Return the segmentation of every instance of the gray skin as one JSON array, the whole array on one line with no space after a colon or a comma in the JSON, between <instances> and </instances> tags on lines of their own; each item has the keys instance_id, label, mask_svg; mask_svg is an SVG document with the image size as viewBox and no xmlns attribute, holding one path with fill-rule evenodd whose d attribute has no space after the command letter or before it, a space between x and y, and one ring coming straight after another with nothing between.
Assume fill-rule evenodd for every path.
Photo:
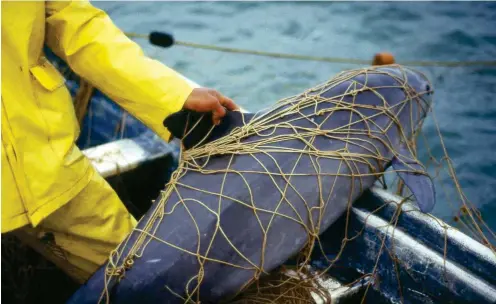
<instances>
[{"instance_id":1,"label":"gray skin","mask_svg":"<svg viewBox=\"0 0 496 304\"><path fill-rule=\"evenodd\" d=\"M360 91L355 95L354 108L358 113L345 109L316 116L314 112L335 107L334 103L324 102L278 120L282 123L297 117L302 118L291 123L294 127L310 127L319 124L328 133L314 137L313 144L319 151L339 151L347 145L342 139L350 138L347 125L352 121L360 120L360 115L369 117L379 113L368 121L355 124L352 129L368 130L387 129L387 134L370 137L367 132L353 137L347 148L351 152L366 154L371 166L352 160L347 163L340 159L317 158L306 154L273 152L255 154L258 161L251 154L212 156L205 165L205 170L220 170L228 167L233 170L305 173L312 173L312 176L294 176L290 178L291 188L281 175L273 176L243 172L244 181L237 173L219 173L211 174L189 171L178 179L177 191L169 195L164 210L171 213L154 223L155 237L194 253L199 252L209 258L244 267L240 268L213 261L204 261L202 283L191 300L206 303L216 303L230 298L253 279L257 272L254 265L268 272L279 266L302 249L308 241L307 227L319 234L337 220L358 197L379 178L371 175L360 177L334 176L338 173L355 175L383 171L392 164L395 169L406 169L404 162L417 169L423 168L405 147L404 143L420 125L431 104L431 90L429 82L424 76L414 71L394 66L371 69L333 87L316 90L311 93L329 98L343 94L356 82L353 88L395 86L406 81L411 89L407 91L400 88L384 88L376 90L385 100L369 90ZM109 280L110 298L117 303L184 303L187 288L190 292L197 286L197 279L187 282L199 273L200 268L198 256L176 249L152 238L120 282ZM402 173L401 177L417 197L421 210L432 210L434 193L430 179L424 175ZM200 141L206 128L198 127L198 133L192 132L189 139L183 138L186 148L214 140L228 133L233 127L242 125L241 113L232 111L205 141ZM94 303L103 292L104 266L72 297L72 303ZM187 119L180 115L165 122L175 135L180 137L187 127L185 121L191 126L191 116ZM262 147L265 152L271 147L306 148L300 139L292 138ZM252 208L238 204L232 198L264 210L276 211L300 222L266 212L254 212ZM288 128L274 127L262 133L274 136L295 132ZM158 207L154 204L138 225L139 230L149 221L150 216ZM222 191L224 198L220 201L218 196L197 191L192 188L218 193ZM219 222L212 212L192 199L202 202L212 210L221 214ZM125 257L131 246L122 245L119 250ZM132 232L127 244L133 244L139 233ZM241 142L257 141L260 136L249 136ZM385 101L392 116L382 112ZM186 204L176 204L179 200L179 193ZM382 160L377 161L375 154L381 154ZM315 176L315 164L321 169ZM342 100L352 102L351 95ZM394 116L398 124L390 125ZM284 192L285 201L276 186ZM297 103L301 98L297 96L292 103ZM374 106L378 108L365 108L360 105ZM398 123L405 133L399 133ZM276 106L268 111L279 111ZM253 119L253 115L247 115L246 119ZM322 211L321 221L318 225L319 215ZM264 245L264 256L262 264L262 249ZM222 228L224 235L218 230L218 226ZM320 212L315 209L324 205ZM419 97L408 97L409 93ZM303 114L314 119L303 118ZM308 212L314 206L314 212Z\"/></svg>"}]
</instances>

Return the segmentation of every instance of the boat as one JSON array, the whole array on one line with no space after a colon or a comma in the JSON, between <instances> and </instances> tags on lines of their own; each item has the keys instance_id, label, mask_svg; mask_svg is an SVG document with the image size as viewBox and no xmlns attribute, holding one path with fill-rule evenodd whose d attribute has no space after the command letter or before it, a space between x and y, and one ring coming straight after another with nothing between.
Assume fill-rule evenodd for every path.
<instances>
[{"instance_id":1,"label":"boat","mask_svg":"<svg viewBox=\"0 0 496 304\"><path fill-rule=\"evenodd\" d=\"M321 235L321 241L327 255L316 252L312 253L309 274L328 269L319 279L319 284L328 291L329 298L316 292L310 292L315 303L440 303L496 303L496 254L488 247L432 215L418 212L418 207L404 197L398 196L378 184L361 196L351 209L349 216L345 214ZM166 143L139 121L125 114L123 110L103 94L97 90L93 94L84 123L78 145L93 164L98 172L107 179L131 212L138 217L144 214L177 167L179 152L179 142ZM68 77L67 85L74 96L80 87L77 78ZM347 237L346 246L341 250L345 233ZM52 57L55 65L64 64ZM193 86L201 86L188 79ZM388 224L393 220L397 223L393 226ZM144 176L154 176L145 180ZM291 269L286 274L292 276ZM332 260L333 267L328 267Z\"/></svg>"}]
</instances>

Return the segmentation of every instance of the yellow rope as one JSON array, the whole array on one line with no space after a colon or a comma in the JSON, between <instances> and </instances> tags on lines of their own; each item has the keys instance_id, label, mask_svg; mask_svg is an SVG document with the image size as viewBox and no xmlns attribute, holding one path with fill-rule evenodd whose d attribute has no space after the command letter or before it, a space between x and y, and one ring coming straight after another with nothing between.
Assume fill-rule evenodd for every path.
<instances>
[{"instance_id":1,"label":"yellow rope","mask_svg":"<svg viewBox=\"0 0 496 304\"><path fill-rule=\"evenodd\" d=\"M215 45L194 43L182 41L175 41L174 44L185 47L217 51L222 52L244 54L277 58L281 58L299 60L324 62L363 65L370 65L372 61L352 58L326 57L282 53L261 51L237 48L219 46ZM398 63L405 66L420 66L427 67L431 66L436 67L456 67L479 66L496 66L496 60L488 60L486 61L403 61ZM126 35L131 38L143 38L148 39L149 35L127 32Z\"/></svg>"}]
</instances>

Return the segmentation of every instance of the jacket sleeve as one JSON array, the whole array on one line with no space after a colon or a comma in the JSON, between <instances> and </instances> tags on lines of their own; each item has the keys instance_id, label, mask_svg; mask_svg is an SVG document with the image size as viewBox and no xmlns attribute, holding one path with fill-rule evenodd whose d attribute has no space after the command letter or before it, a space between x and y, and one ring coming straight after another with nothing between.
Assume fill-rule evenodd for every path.
<instances>
[{"instance_id":1,"label":"jacket sleeve","mask_svg":"<svg viewBox=\"0 0 496 304\"><path fill-rule=\"evenodd\" d=\"M103 11L93 6L87 1L48 1L46 5L46 43L59 57L64 59L73 71L88 81L120 105L127 111L140 120L165 140L170 140L170 133L163 125L163 120L171 114L180 110L193 88L181 75L157 61L145 56L140 47L115 26L107 14Z\"/></svg>"}]
</instances>

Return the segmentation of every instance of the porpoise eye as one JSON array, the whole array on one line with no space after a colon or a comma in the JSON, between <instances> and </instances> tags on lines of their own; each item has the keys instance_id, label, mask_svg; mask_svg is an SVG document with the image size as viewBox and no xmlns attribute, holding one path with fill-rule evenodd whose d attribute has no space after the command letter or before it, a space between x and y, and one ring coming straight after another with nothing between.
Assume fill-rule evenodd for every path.
<instances>
[{"instance_id":1,"label":"porpoise eye","mask_svg":"<svg viewBox=\"0 0 496 304\"><path fill-rule=\"evenodd\" d=\"M431 92L431 88L429 84L427 84L425 90L426 88L426 91L429 95Z\"/></svg>"}]
</instances>

